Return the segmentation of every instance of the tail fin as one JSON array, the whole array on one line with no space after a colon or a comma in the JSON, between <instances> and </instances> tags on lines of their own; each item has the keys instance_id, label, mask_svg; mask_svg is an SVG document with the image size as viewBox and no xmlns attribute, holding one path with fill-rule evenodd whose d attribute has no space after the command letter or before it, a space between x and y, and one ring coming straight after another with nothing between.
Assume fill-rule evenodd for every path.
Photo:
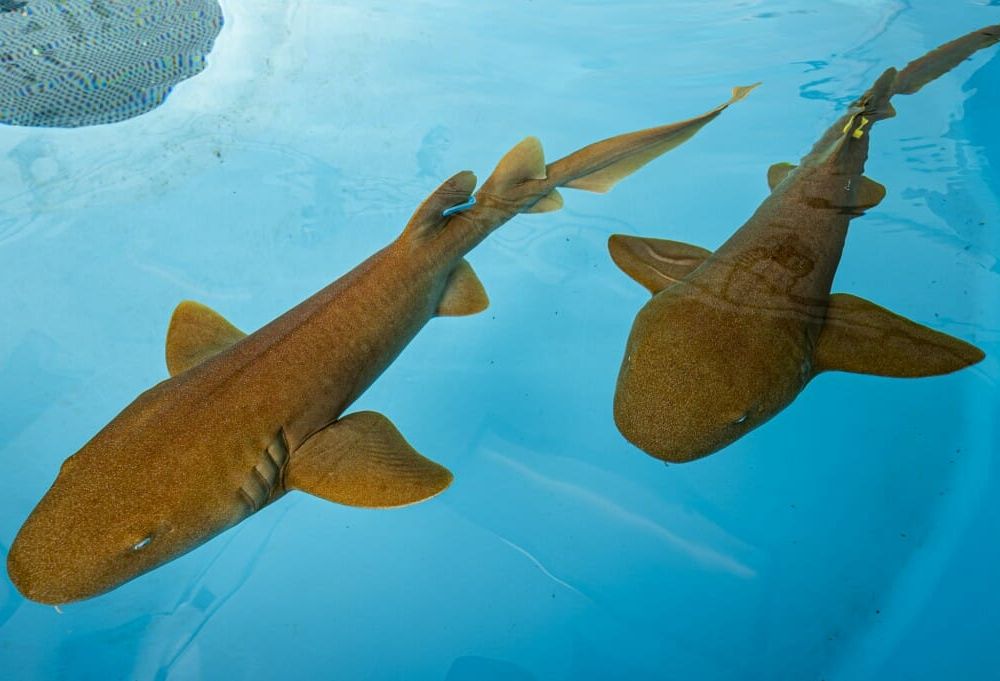
<instances>
[{"instance_id":1,"label":"tail fin","mask_svg":"<svg viewBox=\"0 0 1000 681\"><path fill-rule=\"evenodd\" d=\"M761 83L733 88L731 99L701 115L684 121L617 136L592 144L550 164L547 169L548 176L556 185L602 193L607 192L622 180L664 153L673 149L690 139L704 126L732 104L743 99Z\"/></svg>"},{"instance_id":2,"label":"tail fin","mask_svg":"<svg viewBox=\"0 0 1000 681\"><path fill-rule=\"evenodd\" d=\"M560 209L563 204L556 187L567 187L603 193L608 191L616 184L657 157L687 141L731 104L743 98L760 83L749 86L734 88L728 101L701 115L684 121L612 137L587 146L546 166L541 145L536 137L527 137L510 150L501 160L480 191L494 197L507 197L517 193L516 188L534 180L542 184L546 190L537 201L518 212L544 212Z\"/></svg>"},{"instance_id":3,"label":"tail fin","mask_svg":"<svg viewBox=\"0 0 1000 681\"><path fill-rule=\"evenodd\" d=\"M898 94L914 94L926 84L946 73L976 52L1000 42L1000 25L993 25L973 32L936 48L922 57L911 62L898 73L893 84L893 93Z\"/></svg>"},{"instance_id":4,"label":"tail fin","mask_svg":"<svg viewBox=\"0 0 1000 681\"><path fill-rule=\"evenodd\" d=\"M945 74L977 51L991 46L1000 41L1000 24L975 31L941 46L911 62L899 72L893 68L887 69L869 90L851 105L846 114L834 124L814 146L807 159L819 156L826 157L836 149L844 150L841 140L864 139L873 122L894 116L896 112L889 101L895 94L912 94L920 90L923 86ZM861 161L866 155L866 146L863 151Z\"/></svg>"}]
</instances>

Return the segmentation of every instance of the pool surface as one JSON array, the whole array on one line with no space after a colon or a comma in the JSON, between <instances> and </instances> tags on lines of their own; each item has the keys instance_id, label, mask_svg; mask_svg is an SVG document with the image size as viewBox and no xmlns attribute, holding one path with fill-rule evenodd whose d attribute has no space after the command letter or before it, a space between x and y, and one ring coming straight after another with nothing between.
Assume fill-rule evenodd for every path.
<instances>
[{"instance_id":1,"label":"pool surface","mask_svg":"<svg viewBox=\"0 0 1000 681\"><path fill-rule=\"evenodd\" d=\"M384 412L417 449L456 474L445 494L409 508L379 511L348 508L295 492L194 551L103 596L57 609L28 602L0 575L0 677L7 679L438 679L450 681L629 679L999 679L1000 376L1000 48L985 50L912 97L894 99L898 116L876 127L866 174L888 187L887 199L853 224L834 286L982 347L986 361L946 377L907 380L832 373L822 375L782 414L713 457L668 467L628 444L614 428L611 402L625 338L647 293L614 266L605 241L614 232L676 239L714 249L745 221L767 193L766 170L773 162L795 161L878 75L970 30L1000 22L996 0L659 0L529 2L226 0L225 21L203 72L178 84L162 107L120 123L67 130L0 126L0 339L0 551L1 557L64 461L140 392L166 377L163 342L171 311L182 298L206 303L248 332L266 323L394 239L423 197L451 173L470 168L484 178L506 150L527 134L539 136L551 160L602 137L690 117L718 105L736 84L764 83L692 139L603 195L566 190L563 211L514 218L468 256L492 300L484 314L433 320L353 408Z\"/></svg>"}]
</instances>

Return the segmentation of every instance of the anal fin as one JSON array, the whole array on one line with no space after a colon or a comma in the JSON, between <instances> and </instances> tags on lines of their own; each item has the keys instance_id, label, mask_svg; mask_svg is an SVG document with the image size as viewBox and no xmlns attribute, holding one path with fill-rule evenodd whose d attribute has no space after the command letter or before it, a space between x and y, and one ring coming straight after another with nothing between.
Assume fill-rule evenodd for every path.
<instances>
[{"instance_id":1,"label":"anal fin","mask_svg":"<svg viewBox=\"0 0 1000 681\"><path fill-rule=\"evenodd\" d=\"M544 196L530 208L524 211L526 213L540 213L556 211L562 208L564 204L564 200L558 190L553 190Z\"/></svg>"},{"instance_id":2,"label":"anal fin","mask_svg":"<svg viewBox=\"0 0 1000 681\"><path fill-rule=\"evenodd\" d=\"M831 370L894 377L919 377L946 374L977 363L984 358L984 353L973 345L952 336L939 332L895 314L864 299L848 294L832 294L830 299L825 322L814 355L814 367L817 372Z\"/></svg>"},{"instance_id":3,"label":"anal fin","mask_svg":"<svg viewBox=\"0 0 1000 681\"><path fill-rule=\"evenodd\" d=\"M182 302L175 308L169 324L166 343L166 359L168 370L171 376L175 376L228 348L247 335L212 309L199 303L188 300Z\"/></svg>"},{"instance_id":4,"label":"anal fin","mask_svg":"<svg viewBox=\"0 0 1000 681\"><path fill-rule=\"evenodd\" d=\"M422 456L410 446L388 418L375 412L356 412L339 420L314 434L292 453L285 480L287 486L336 503L357 507L380 508L404 506L433 497L448 487L454 477L446 468Z\"/></svg>"},{"instance_id":5,"label":"anal fin","mask_svg":"<svg viewBox=\"0 0 1000 681\"><path fill-rule=\"evenodd\" d=\"M680 281L700 266L712 254L708 250L683 242L661 239L647 238L615 234L609 238L608 246L613 260L623 271L654 294Z\"/></svg>"},{"instance_id":6,"label":"anal fin","mask_svg":"<svg viewBox=\"0 0 1000 681\"><path fill-rule=\"evenodd\" d=\"M481 282L468 262L463 258L449 277L446 287L435 314L439 316L464 316L478 313L486 309L489 304L488 296Z\"/></svg>"}]
</instances>

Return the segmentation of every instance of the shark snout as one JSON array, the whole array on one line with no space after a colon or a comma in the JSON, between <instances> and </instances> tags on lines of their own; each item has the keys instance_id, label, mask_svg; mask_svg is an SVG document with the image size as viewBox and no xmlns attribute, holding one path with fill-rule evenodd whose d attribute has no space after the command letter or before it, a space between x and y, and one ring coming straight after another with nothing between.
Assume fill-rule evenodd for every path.
<instances>
[{"instance_id":1,"label":"shark snout","mask_svg":"<svg viewBox=\"0 0 1000 681\"><path fill-rule=\"evenodd\" d=\"M103 528L105 541L101 542L100 526L81 526L70 519L60 503L42 503L29 517L14 540L7 558L7 570L11 581L21 594L32 601L55 605L86 599L100 594L141 573L141 566L137 560L126 553L109 548L110 528Z\"/></svg>"},{"instance_id":2,"label":"shark snout","mask_svg":"<svg viewBox=\"0 0 1000 681\"><path fill-rule=\"evenodd\" d=\"M12 583L25 598L44 604L57 605L83 599L92 595L81 589L80 573L70 557L32 532L27 526L18 535L10 549L7 559L7 572Z\"/></svg>"},{"instance_id":3,"label":"shark snout","mask_svg":"<svg viewBox=\"0 0 1000 681\"><path fill-rule=\"evenodd\" d=\"M688 409L682 404L673 404L662 395L640 390L621 389L620 385L614 399L614 418L617 428L628 441L651 456L669 463L683 463L693 461L712 454L736 439L752 425L746 415L737 416L720 425L711 417L716 416L710 409Z\"/></svg>"}]
</instances>

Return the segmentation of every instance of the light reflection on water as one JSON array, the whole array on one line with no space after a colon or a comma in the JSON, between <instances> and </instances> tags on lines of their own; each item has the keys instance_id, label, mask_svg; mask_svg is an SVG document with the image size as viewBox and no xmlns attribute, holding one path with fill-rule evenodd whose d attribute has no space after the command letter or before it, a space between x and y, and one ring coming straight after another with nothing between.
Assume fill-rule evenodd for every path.
<instances>
[{"instance_id":1,"label":"light reflection on water","mask_svg":"<svg viewBox=\"0 0 1000 681\"><path fill-rule=\"evenodd\" d=\"M996 536L996 401L998 330L996 135L992 122L1000 57L983 55L898 106L899 116L875 130L869 174L890 188L887 200L853 226L836 287L982 345L988 360L959 375L916 381L824 375L778 418L712 459L667 468L624 443L611 424L611 395L625 337L645 294L612 265L603 244L612 231L667 237L715 247L752 212L766 191L766 167L801 155L839 111L887 65L901 65L930 47L998 18L980 3L826 2L805 9L794 2L613 2L506 3L486 9L460 2L232 3L208 70L179 87L164 107L124 124L76 131L0 130L0 241L3 332L0 336L0 460L5 463L0 538L2 552L62 461L140 391L164 377L162 339L171 309L183 297L205 301L247 330L263 324L388 242L441 177L468 166L484 177L502 153L526 133L540 136L550 160L601 136L694 115L712 106L735 84L764 79L765 85L679 149L602 197L567 191L563 212L517 218L470 256L493 301L478 317L434 320L356 406L384 411L420 451L452 468L457 482L437 500L399 511L370 513L293 495L195 552L102 598L64 608L65 614L23 602L6 580L0 587L0 662L24 679L73 673L75 678L538 678L873 678L886 669L906 669L908 678L942 678L941 668L972 673L994 653L941 634L949 620L975 631L996 631L1000 608L983 607L998 551L978 538Z\"/></svg>"}]
</instances>

